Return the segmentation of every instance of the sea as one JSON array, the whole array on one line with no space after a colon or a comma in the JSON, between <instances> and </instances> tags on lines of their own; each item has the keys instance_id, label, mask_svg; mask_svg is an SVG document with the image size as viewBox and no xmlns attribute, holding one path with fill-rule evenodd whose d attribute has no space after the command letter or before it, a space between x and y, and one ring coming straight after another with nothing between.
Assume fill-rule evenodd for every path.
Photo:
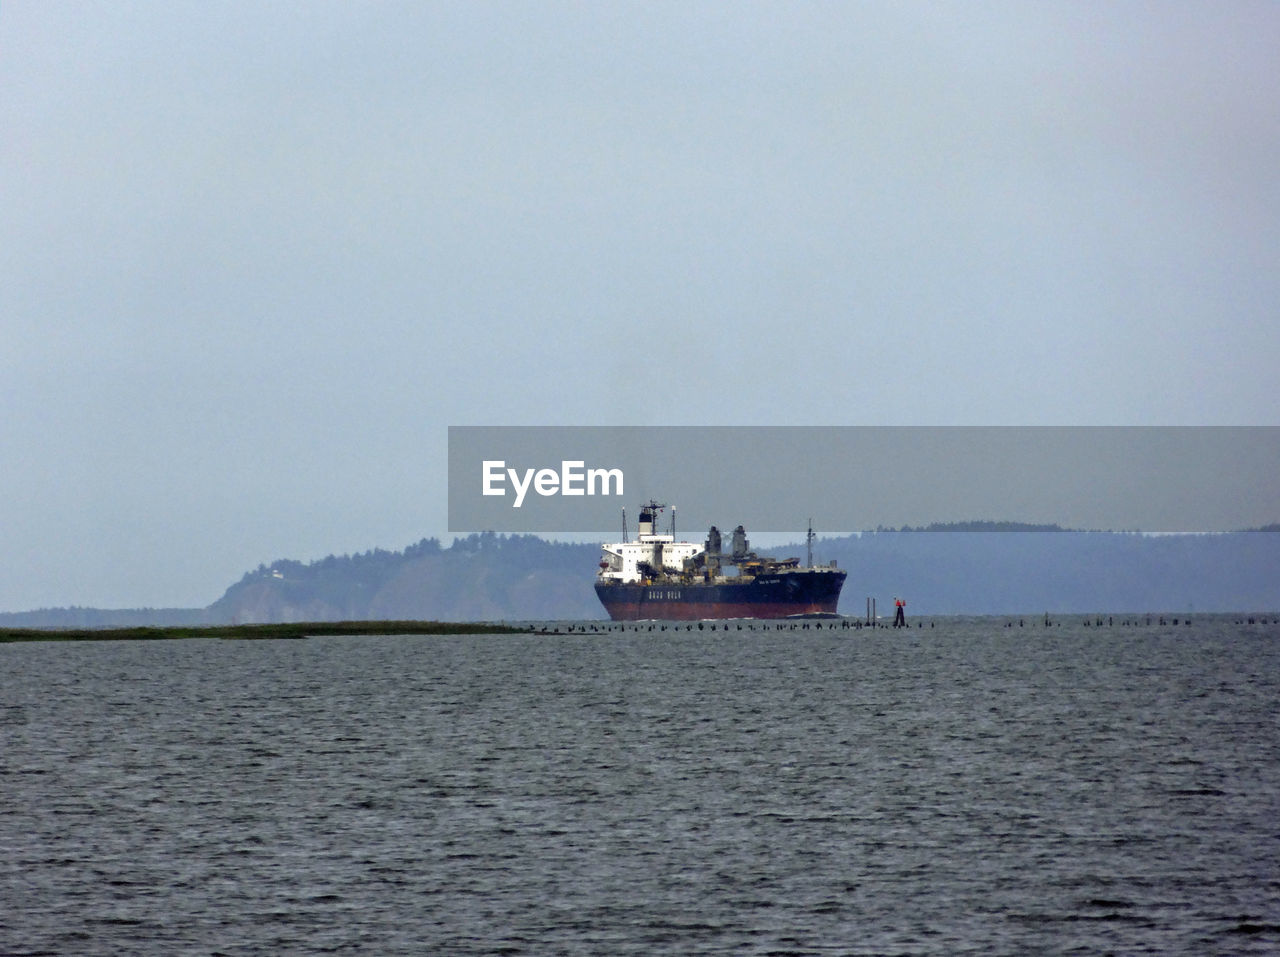
<instances>
[{"instance_id":1,"label":"sea","mask_svg":"<svg viewBox=\"0 0 1280 957\"><path fill-rule=\"evenodd\" d=\"M0 645L0 954L178 954L575 955L1274 954L1280 951L1280 615L917 618L906 629L803 626L560 623L543 634L234 640L74 641Z\"/></svg>"}]
</instances>

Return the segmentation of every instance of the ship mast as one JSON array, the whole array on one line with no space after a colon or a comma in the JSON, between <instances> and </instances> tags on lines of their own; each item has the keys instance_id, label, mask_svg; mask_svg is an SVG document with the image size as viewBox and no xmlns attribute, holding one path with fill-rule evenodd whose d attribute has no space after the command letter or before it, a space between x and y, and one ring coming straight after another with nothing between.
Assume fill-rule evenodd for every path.
<instances>
[{"instance_id":1,"label":"ship mast","mask_svg":"<svg viewBox=\"0 0 1280 957\"><path fill-rule=\"evenodd\" d=\"M812 517L809 521L807 536L807 567L813 568L813 542L815 537L812 524Z\"/></svg>"}]
</instances>

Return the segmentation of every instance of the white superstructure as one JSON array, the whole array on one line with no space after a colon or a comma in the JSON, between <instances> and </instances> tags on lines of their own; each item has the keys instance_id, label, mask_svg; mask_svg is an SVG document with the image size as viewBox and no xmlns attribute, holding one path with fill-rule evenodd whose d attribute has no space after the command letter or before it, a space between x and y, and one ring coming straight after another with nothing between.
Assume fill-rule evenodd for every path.
<instances>
[{"instance_id":1,"label":"white superstructure","mask_svg":"<svg viewBox=\"0 0 1280 957\"><path fill-rule=\"evenodd\" d=\"M665 506L654 502L641 507L636 542L603 543L601 565L598 577L602 580L623 583L638 583L654 578L656 574L680 574L685 568L685 562L704 552L704 545L691 542L676 542L673 534L659 534L655 532L656 516Z\"/></svg>"}]
</instances>

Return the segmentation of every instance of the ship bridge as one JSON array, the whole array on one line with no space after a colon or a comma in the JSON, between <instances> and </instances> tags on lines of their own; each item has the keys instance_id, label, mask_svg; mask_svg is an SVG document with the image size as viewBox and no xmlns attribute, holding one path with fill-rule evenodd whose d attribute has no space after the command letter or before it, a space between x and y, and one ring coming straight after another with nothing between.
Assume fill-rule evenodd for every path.
<instances>
[{"instance_id":1,"label":"ship bridge","mask_svg":"<svg viewBox=\"0 0 1280 957\"><path fill-rule=\"evenodd\" d=\"M601 580L620 583L633 583L681 574L686 567L686 563L704 551L703 546L692 542L676 542L674 532L674 509L672 519L672 534L661 534L656 531L657 517L666 506L652 501L641 507L638 528L637 540L602 545L602 556L599 576Z\"/></svg>"}]
</instances>

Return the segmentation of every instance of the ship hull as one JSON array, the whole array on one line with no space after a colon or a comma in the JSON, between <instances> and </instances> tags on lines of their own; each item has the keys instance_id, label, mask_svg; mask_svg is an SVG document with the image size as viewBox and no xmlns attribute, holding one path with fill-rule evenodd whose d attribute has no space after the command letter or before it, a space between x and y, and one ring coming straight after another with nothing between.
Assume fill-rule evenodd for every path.
<instances>
[{"instance_id":1,"label":"ship hull","mask_svg":"<svg viewBox=\"0 0 1280 957\"><path fill-rule=\"evenodd\" d=\"M596 592L611 619L617 621L654 620L691 620L745 618L782 618L798 616L834 616L845 573L835 569L790 572L763 577L748 582L627 584L596 582Z\"/></svg>"}]
</instances>

